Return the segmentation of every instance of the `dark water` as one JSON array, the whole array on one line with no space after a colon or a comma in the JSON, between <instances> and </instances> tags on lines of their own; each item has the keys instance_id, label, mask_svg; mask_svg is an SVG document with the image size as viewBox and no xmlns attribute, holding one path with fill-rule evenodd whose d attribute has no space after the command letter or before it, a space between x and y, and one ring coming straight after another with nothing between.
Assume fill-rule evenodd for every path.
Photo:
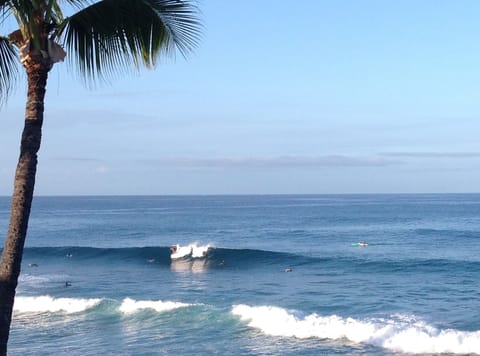
<instances>
[{"instance_id":1,"label":"dark water","mask_svg":"<svg viewBox=\"0 0 480 356\"><path fill-rule=\"evenodd\" d=\"M74 355L121 354L128 355L185 354L211 355L313 355L330 354L353 355L480 353L480 195L323 195L319 196L213 196L189 197L38 197L34 204L15 307L14 321L9 350L12 354L53 355L68 353ZM206 250L205 257L171 259L169 246L176 244L191 251ZM8 198L0 198L0 226L6 232L9 213ZM355 246L360 241L368 241L367 247Z\"/></svg>"}]
</instances>

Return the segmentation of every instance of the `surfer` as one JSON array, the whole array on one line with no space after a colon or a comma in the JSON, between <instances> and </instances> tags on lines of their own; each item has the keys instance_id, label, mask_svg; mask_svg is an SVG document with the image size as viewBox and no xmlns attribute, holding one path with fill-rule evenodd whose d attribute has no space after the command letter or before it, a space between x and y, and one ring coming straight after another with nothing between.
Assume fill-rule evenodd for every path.
<instances>
[{"instance_id":1,"label":"surfer","mask_svg":"<svg viewBox=\"0 0 480 356\"><path fill-rule=\"evenodd\" d=\"M36 267L40 266L36 263L32 263L28 265L30 266L28 267Z\"/></svg>"},{"instance_id":2,"label":"surfer","mask_svg":"<svg viewBox=\"0 0 480 356\"><path fill-rule=\"evenodd\" d=\"M293 270L293 268L289 267L288 266L285 270L285 272L292 272Z\"/></svg>"},{"instance_id":3,"label":"surfer","mask_svg":"<svg viewBox=\"0 0 480 356\"><path fill-rule=\"evenodd\" d=\"M67 287L71 286L71 283L67 281L65 283L65 287Z\"/></svg>"},{"instance_id":4,"label":"surfer","mask_svg":"<svg viewBox=\"0 0 480 356\"><path fill-rule=\"evenodd\" d=\"M172 247L171 245L170 250L172 254L176 252L177 252L177 246L175 245L173 246Z\"/></svg>"}]
</instances>

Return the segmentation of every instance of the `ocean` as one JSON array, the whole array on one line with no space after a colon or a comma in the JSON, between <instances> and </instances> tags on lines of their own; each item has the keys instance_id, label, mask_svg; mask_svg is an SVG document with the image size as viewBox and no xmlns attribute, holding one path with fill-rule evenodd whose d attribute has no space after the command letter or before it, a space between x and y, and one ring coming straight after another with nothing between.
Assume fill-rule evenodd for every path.
<instances>
[{"instance_id":1,"label":"ocean","mask_svg":"<svg viewBox=\"0 0 480 356\"><path fill-rule=\"evenodd\" d=\"M10 355L329 355L480 354L480 194L411 195L293 195L249 196L147 196L35 197L16 298L9 347ZM0 199L0 227L5 237L9 218L9 197ZM170 247L177 246L177 254L186 256L172 259Z\"/></svg>"}]
</instances>

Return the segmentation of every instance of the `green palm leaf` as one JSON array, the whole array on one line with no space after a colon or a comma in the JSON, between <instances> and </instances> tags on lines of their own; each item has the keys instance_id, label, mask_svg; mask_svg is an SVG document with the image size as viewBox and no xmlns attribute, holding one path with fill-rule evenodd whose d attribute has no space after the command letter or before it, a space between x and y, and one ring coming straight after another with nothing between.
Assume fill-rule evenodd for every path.
<instances>
[{"instance_id":1,"label":"green palm leaf","mask_svg":"<svg viewBox=\"0 0 480 356\"><path fill-rule=\"evenodd\" d=\"M0 37L0 103L3 103L7 98L13 88L14 88L18 78L19 70L19 63L18 56L16 50L9 42L8 38Z\"/></svg>"},{"instance_id":2,"label":"green palm leaf","mask_svg":"<svg viewBox=\"0 0 480 356\"><path fill-rule=\"evenodd\" d=\"M197 9L187 1L171 0L104 0L89 6L66 19L56 35L63 38L69 58L76 66L83 77L87 79L105 79L112 75L122 73L130 67L138 68L142 65L153 66L160 54L174 54L176 49L185 55L194 48L199 38L200 25L196 18Z\"/></svg>"},{"instance_id":3,"label":"green palm leaf","mask_svg":"<svg viewBox=\"0 0 480 356\"><path fill-rule=\"evenodd\" d=\"M5 0L0 0L0 24L2 24L6 17L9 15L8 12L9 9L7 5L7 1Z\"/></svg>"}]
</instances>

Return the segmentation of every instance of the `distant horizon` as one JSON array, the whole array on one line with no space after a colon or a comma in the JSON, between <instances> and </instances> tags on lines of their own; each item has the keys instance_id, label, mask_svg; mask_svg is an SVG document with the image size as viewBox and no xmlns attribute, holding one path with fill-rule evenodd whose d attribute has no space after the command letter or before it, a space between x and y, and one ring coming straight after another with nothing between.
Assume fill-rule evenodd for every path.
<instances>
[{"instance_id":1,"label":"distant horizon","mask_svg":"<svg viewBox=\"0 0 480 356\"><path fill-rule=\"evenodd\" d=\"M213 197L217 196L232 197L267 196L352 196L381 195L386 196L409 195L480 195L480 192L434 192L430 193L426 192L408 193L410 192L396 193L385 193L382 192L378 193L269 193L261 194L263 193L241 194L192 194L96 194L74 195L34 195L34 199L42 197ZM4 195L0 195L0 198L11 198L11 196Z\"/></svg>"}]
</instances>

